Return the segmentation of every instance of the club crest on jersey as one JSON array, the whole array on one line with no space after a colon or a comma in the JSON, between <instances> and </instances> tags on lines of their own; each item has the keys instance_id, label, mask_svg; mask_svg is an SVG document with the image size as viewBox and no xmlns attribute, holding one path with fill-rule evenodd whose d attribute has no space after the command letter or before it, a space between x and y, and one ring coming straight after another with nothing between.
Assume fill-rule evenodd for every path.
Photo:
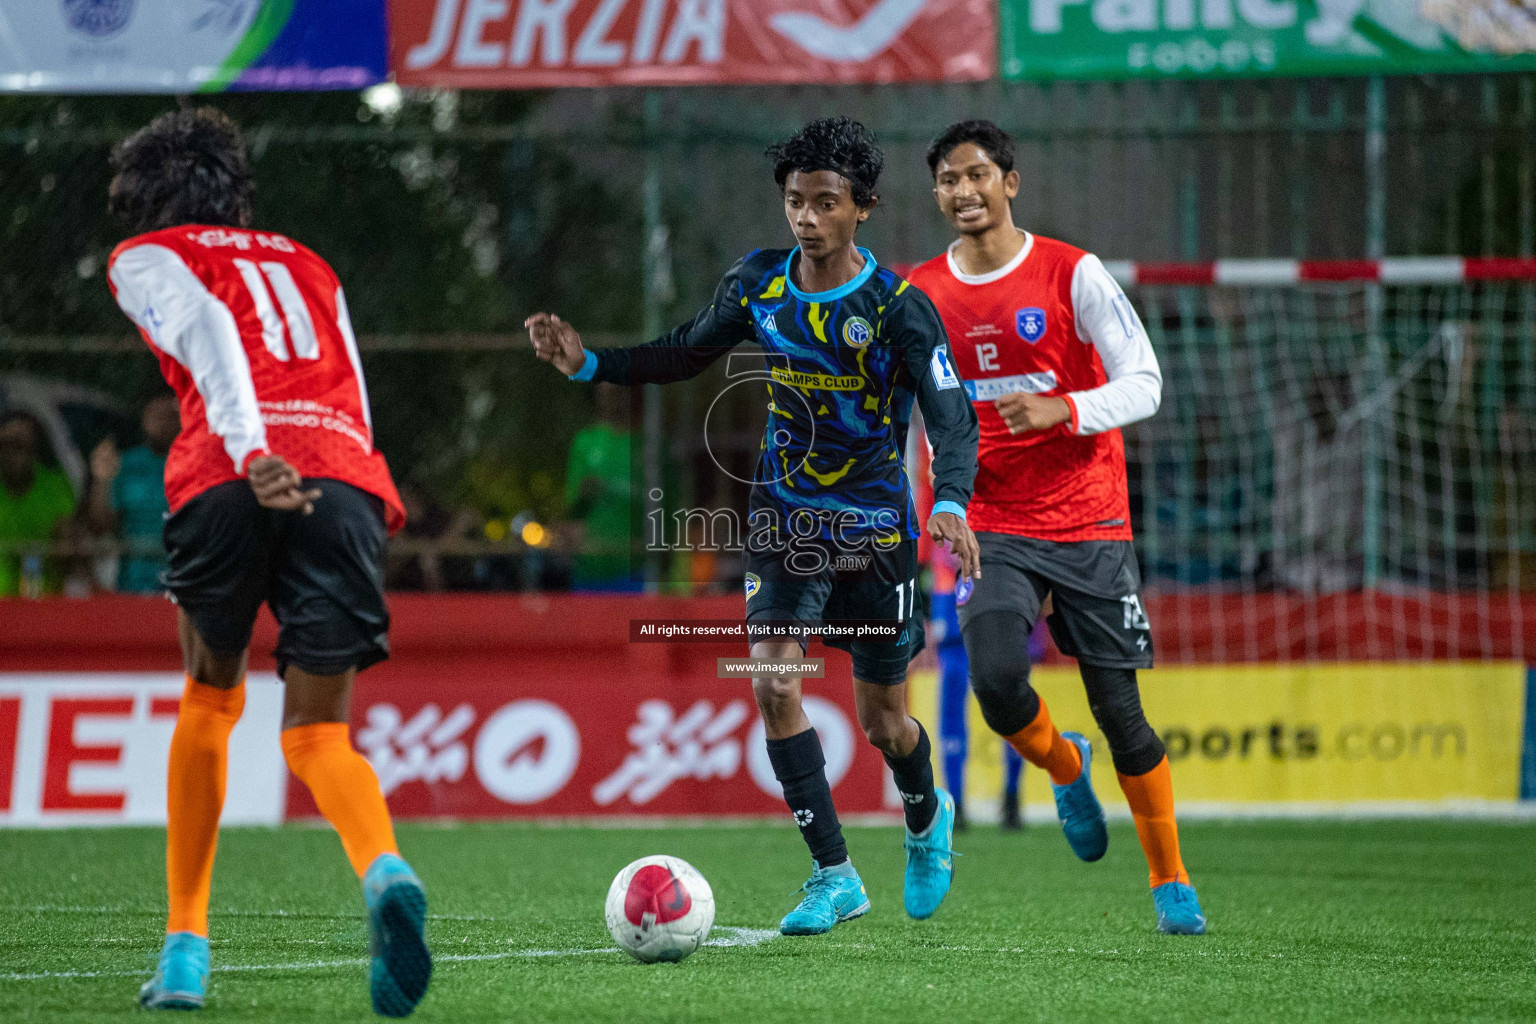
<instances>
[{"instance_id":1,"label":"club crest on jersey","mask_svg":"<svg viewBox=\"0 0 1536 1024\"><path fill-rule=\"evenodd\" d=\"M857 349L865 348L873 338L873 330L869 322L860 317L852 317L845 322L842 332L844 340L848 345Z\"/></svg>"},{"instance_id":2,"label":"club crest on jersey","mask_svg":"<svg viewBox=\"0 0 1536 1024\"><path fill-rule=\"evenodd\" d=\"M1020 337L1027 342L1032 344L1040 340L1046 330L1046 315L1044 309L1037 307L1027 307L1016 311L1016 330Z\"/></svg>"},{"instance_id":3,"label":"club crest on jersey","mask_svg":"<svg viewBox=\"0 0 1536 1024\"><path fill-rule=\"evenodd\" d=\"M745 596L749 600L753 597L760 587L760 578L755 574L751 573L747 573L744 580L745 586Z\"/></svg>"}]
</instances>

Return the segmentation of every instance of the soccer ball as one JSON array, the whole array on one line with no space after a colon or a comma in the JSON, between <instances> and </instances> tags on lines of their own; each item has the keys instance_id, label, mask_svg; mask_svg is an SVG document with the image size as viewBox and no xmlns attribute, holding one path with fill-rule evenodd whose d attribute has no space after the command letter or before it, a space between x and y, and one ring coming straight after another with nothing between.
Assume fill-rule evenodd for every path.
<instances>
[{"instance_id":1,"label":"soccer ball","mask_svg":"<svg viewBox=\"0 0 1536 1024\"><path fill-rule=\"evenodd\" d=\"M703 944L712 926L715 913L714 897L709 883L687 862L671 856L649 856L630 863L613 880L606 899L605 916L608 930L618 944L641 963L682 961Z\"/></svg>"}]
</instances>

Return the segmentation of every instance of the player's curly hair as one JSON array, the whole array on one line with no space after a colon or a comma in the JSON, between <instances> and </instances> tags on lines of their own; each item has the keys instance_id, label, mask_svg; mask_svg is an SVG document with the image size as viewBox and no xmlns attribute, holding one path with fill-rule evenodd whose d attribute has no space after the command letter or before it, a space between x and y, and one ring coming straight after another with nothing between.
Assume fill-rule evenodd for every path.
<instances>
[{"instance_id":1,"label":"player's curly hair","mask_svg":"<svg viewBox=\"0 0 1536 1024\"><path fill-rule=\"evenodd\" d=\"M254 185L241 132L233 120L212 107L171 111L161 115L117 145L111 158L114 174L109 191L109 210L137 234L185 223L247 227L251 222Z\"/></svg>"},{"instance_id":2,"label":"player's curly hair","mask_svg":"<svg viewBox=\"0 0 1536 1024\"><path fill-rule=\"evenodd\" d=\"M875 190L886 159L872 132L861 123L845 116L813 120L788 140L769 147L765 154L774 162L774 180L782 191L790 172L834 171L848 181L855 204L863 209L876 205L879 198Z\"/></svg>"},{"instance_id":3,"label":"player's curly hair","mask_svg":"<svg viewBox=\"0 0 1536 1024\"><path fill-rule=\"evenodd\" d=\"M975 144L999 167L1004 176L1016 167L1012 137L992 121L979 119L958 122L948 127L931 145L927 153L927 161L931 174L936 174L938 163L958 146L967 143Z\"/></svg>"}]
</instances>

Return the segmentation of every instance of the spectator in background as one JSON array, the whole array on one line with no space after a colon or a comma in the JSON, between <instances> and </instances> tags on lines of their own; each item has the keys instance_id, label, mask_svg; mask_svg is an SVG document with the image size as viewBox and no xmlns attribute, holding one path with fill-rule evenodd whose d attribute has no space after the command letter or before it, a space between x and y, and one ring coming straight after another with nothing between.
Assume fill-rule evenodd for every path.
<instances>
[{"instance_id":1,"label":"spectator in background","mask_svg":"<svg viewBox=\"0 0 1536 1024\"><path fill-rule=\"evenodd\" d=\"M0 417L0 598L20 596L35 597L57 590L58 561L47 556L49 543L62 539L75 508L75 495L65 473L40 463L40 452L46 436L39 421L29 413L14 411Z\"/></svg>"},{"instance_id":2,"label":"spectator in background","mask_svg":"<svg viewBox=\"0 0 1536 1024\"><path fill-rule=\"evenodd\" d=\"M609 382L596 385L597 421L577 432L570 449L566 480L566 501L572 519L582 524L580 547L573 566L573 588L577 590L637 591L644 585L639 565L632 565L632 544L639 526L632 476L632 436L629 426L629 394L626 388Z\"/></svg>"},{"instance_id":3,"label":"spectator in background","mask_svg":"<svg viewBox=\"0 0 1536 1024\"><path fill-rule=\"evenodd\" d=\"M437 500L415 480L407 478L399 483L398 488L406 515L404 527L391 543L386 568L387 589L435 592L451 589L466 589L472 586L474 572L463 555L443 554L438 545L463 540L475 524L474 515L466 509L452 510Z\"/></svg>"},{"instance_id":4,"label":"spectator in background","mask_svg":"<svg viewBox=\"0 0 1536 1024\"><path fill-rule=\"evenodd\" d=\"M123 543L123 554L118 568L117 590L128 593L154 593L161 590L160 575L165 567L163 528L168 506L164 485L165 464L171 445L180 431L179 409L175 395L164 394L151 399L143 409L141 423L143 443L119 455L115 440L109 437L97 446L90 459L91 481L86 517L90 531L99 536L118 535Z\"/></svg>"}]
</instances>

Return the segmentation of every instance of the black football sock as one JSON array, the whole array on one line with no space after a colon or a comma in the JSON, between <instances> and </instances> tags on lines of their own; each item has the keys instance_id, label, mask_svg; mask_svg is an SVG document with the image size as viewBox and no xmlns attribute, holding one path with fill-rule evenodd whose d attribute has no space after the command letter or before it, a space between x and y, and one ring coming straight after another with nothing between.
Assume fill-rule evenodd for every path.
<instances>
[{"instance_id":1,"label":"black football sock","mask_svg":"<svg viewBox=\"0 0 1536 1024\"><path fill-rule=\"evenodd\" d=\"M931 758L931 747L929 738L921 723L917 721L919 735L916 745L906 756L896 757L886 754L885 759L893 774L896 786L902 798L907 829L916 834L926 830L932 822L938 808Z\"/></svg>"},{"instance_id":2,"label":"black football sock","mask_svg":"<svg viewBox=\"0 0 1536 1024\"><path fill-rule=\"evenodd\" d=\"M813 728L783 739L767 739L767 751L776 777L783 787L785 798L812 856L820 867L826 868L846 862L849 858L825 773L825 761L818 735Z\"/></svg>"}]
</instances>

